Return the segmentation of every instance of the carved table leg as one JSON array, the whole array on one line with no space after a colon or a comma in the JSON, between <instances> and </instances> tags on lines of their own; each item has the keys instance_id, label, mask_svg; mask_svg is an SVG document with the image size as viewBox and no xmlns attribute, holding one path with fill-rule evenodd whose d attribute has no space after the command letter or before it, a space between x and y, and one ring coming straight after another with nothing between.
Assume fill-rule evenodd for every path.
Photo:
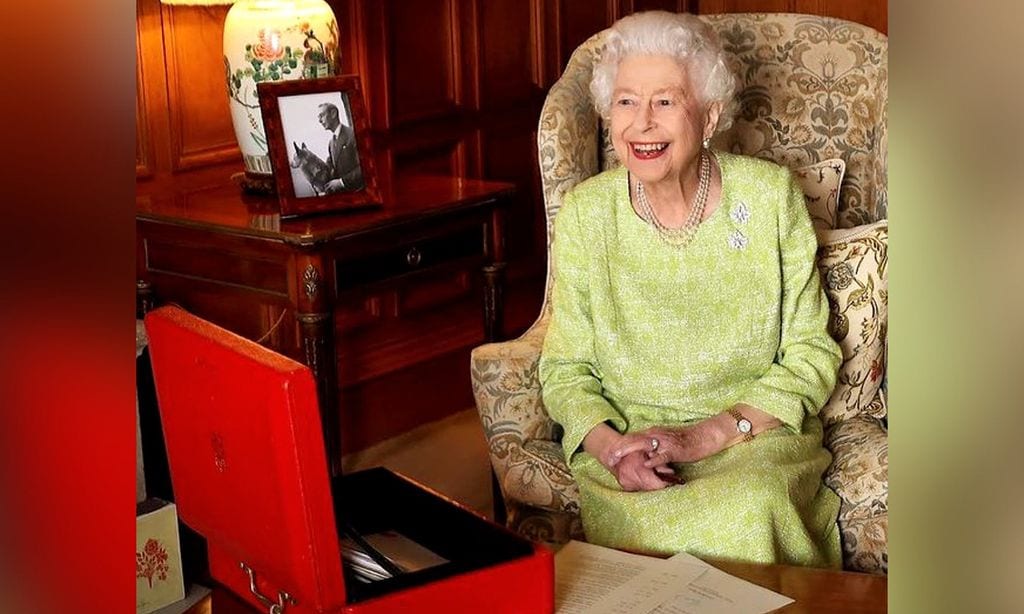
<instances>
[{"instance_id":1,"label":"carved table leg","mask_svg":"<svg viewBox=\"0 0 1024 614\"><path fill-rule=\"evenodd\" d=\"M147 313L153 309L154 303L152 284L147 281L139 279L136 286L136 318L140 319L144 318Z\"/></svg>"},{"instance_id":2,"label":"carved table leg","mask_svg":"<svg viewBox=\"0 0 1024 614\"><path fill-rule=\"evenodd\" d=\"M331 476L341 474L341 453L340 420L337 396L337 375L333 315L321 273L322 263L318 257L308 255L299 257L297 264L302 273L299 283L297 320L300 328L300 341L304 361L310 368L316 381L326 454Z\"/></svg>"},{"instance_id":3,"label":"carved table leg","mask_svg":"<svg viewBox=\"0 0 1024 614\"><path fill-rule=\"evenodd\" d=\"M337 383L334 357L333 320L330 314L318 313L301 313L296 316L300 326L301 340L305 362L311 369L316 381L326 453L331 475L340 475L341 460L339 418L337 403Z\"/></svg>"},{"instance_id":4,"label":"carved table leg","mask_svg":"<svg viewBox=\"0 0 1024 614\"><path fill-rule=\"evenodd\" d=\"M505 262L495 262L483 267L484 279L484 331L485 341L492 342L500 340L503 332L504 310L504 282Z\"/></svg>"},{"instance_id":5,"label":"carved table leg","mask_svg":"<svg viewBox=\"0 0 1024 614\"><path fill-rule=\"evenodd\" d=\"M503 210L499 206L493 210L489 235L486 240L487 251L492 261L483 267L484 281L484 334L486 342L494 342L503 339L504 323L504 281L505 276L504 227ZM491 474L494 521L505 526L507 519L507 512L497 476L492 465Z\"/></svg>"},{"instance_id":6,"label":"carved table leg","mask_svg":"<svg viewBox=\"0 0 1024 614\"><path fill-rule=\"evenodd\" d=\"M501 338L503 326L503 289L505 262L496 262L483 267L484 277L484 333L486 342L494 342ZM506 521L506 509L498 480L492 466L491 474L494 520L498 524L504 525Z\"/></svg>"}]
</instances>

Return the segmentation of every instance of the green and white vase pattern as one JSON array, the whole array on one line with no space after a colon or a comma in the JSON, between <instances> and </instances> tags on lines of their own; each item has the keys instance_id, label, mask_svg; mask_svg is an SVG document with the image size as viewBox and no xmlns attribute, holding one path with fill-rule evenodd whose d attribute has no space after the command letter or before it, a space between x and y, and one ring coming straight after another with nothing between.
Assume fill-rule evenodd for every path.
<instances>
[{"instance_id":1,"label":"green and white vase pattern","mask_svg":"<svg viewBox=\"0 0 1024 614\"><path fill-rule=\"evenodd\" d=\"M241 0L232 6L225 20L224 49L225 73L233 125L247 172L259 175L271 175L272 171L256 86L259 82L318 78L338 75L340 63L338 25L332 9L324 0Z\"/></svg>"}]
</instances>

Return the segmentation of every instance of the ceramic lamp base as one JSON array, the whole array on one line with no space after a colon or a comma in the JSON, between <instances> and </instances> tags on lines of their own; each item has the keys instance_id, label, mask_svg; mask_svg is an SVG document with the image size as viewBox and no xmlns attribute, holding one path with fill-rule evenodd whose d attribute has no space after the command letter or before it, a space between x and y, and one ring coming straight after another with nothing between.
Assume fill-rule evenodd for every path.
<instances>
[{"instance_id":1,"label":"ceramic lamp base","mask_svg":"<svg viewBox=\"0 0 1024 614\"><path fill-rule=\"evenodd\" d=\"M257 91L257 83L322 78L338 74L339 60L339 30L333 10L325 0L237 0L225 18L223 45L227 90L233 125L248 177L252 175L269 175L272 169Z\"/></svg>"}]
</instances>

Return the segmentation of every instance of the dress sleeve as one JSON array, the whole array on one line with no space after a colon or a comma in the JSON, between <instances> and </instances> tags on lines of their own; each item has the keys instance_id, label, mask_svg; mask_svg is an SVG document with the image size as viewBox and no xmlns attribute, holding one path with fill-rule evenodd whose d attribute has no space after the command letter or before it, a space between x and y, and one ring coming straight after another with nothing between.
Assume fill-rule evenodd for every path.
<instances>
[{"instance_id":1,"label":"dress sleeve","mask_svg":"<svg viewBox=\"0 0 1024 614\"><path fill-rule=\"evenodd\" d=\"M775 416L794 432L801 432L804 415L816 415L828 399L835 385L837 369L843 358L840 349L827 332L829 308L820 282L815 260L817 241L800 187L790 174L787 195L779 213L779 247L782 282L780 345L773 364L747 391L740 401Z\"/></svg>"},{"instance_id":2,"label":"dress sleeve","mask_svg":"<svg viewBox=\"0 0 1024 614\"><path fill-rule=\"evenodd\" d=\"M579 449L584 438L593 427L606 421L621 432L626 428L626 421L602 394L603 387L599 377L594 348L594 329L590 305L588 267L591 243L584 234L579 215L579 208L574 192L569 192L555 221L554 243L552 249L554 277L551 300L553 313L545 339L539 366L539 376L542 387L542 397L549 414L564 430L562 442L566 458L570 460Z\"/></svg>"}]
</instances>

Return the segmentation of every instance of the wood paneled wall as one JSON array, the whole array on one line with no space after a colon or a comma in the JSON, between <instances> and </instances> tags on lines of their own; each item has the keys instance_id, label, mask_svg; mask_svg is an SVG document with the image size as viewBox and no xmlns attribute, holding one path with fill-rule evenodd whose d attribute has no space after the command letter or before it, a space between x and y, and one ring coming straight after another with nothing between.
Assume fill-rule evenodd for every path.
<instances>
[{"instance_id":1,"label":"wood paneled wall","mask_svg":"<svg viewBox=\"0 0 1024 614\"><path fill-rule=\"evenodd\" d=\"M202 168L240 158L232 127L227 101L221 40L224 20L228 7L174 7L162 5L155 1L137 1L138 46L138 96L143 117L139 118L140 128L137 148L146 152L148 157L136 161L145 178Z\"/></svg>"},{"instance_id":2,"label":"wood paneled wall","mask_svg":"<svg viewBox=\"0 0 1024 614\"><path fill-rule=\"evenodd\" d=\"M390 166L395 172L426 171L513 181L521 187L508 222L508 242L512 279L543 275L545 242L535 150L536 125L544 95L578 44L622 16L640 10L657 9L703 13L757 11L827 14L866 23L884 32L887 28L887 0L331 0L341 29L343 69L361 74L376 145L387 148ZM137 175L140 186L168 182L209 167L239 160L227 105L220 48L226 7L165 6L157 0L137 0L138 56Z\"/></svg>"}]
</instances>

